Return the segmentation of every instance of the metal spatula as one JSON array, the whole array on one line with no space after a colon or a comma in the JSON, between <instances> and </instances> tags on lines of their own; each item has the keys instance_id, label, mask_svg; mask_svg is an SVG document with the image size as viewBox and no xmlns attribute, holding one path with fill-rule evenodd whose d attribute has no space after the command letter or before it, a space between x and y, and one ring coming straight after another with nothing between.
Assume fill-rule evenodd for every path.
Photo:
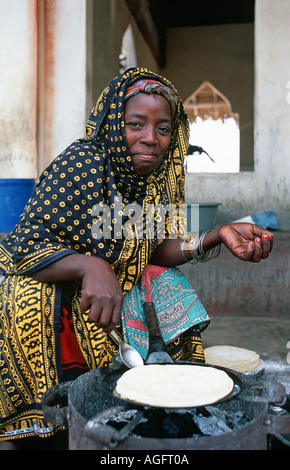
<instances>
[{"instance_id":1,"label":"metal spatula","mask_svg":"<svg viewBox=\"0 0 290 470\"><path fill-rule=\"evenodd\" d=\"M154 303L152 302L144 302L143 307L144 307L145 319L149 332L149 349L147 357L145 364L172 363L174 362L166 351L166 347L161 334L156 313Z\"/></svg>"}]
</instances>

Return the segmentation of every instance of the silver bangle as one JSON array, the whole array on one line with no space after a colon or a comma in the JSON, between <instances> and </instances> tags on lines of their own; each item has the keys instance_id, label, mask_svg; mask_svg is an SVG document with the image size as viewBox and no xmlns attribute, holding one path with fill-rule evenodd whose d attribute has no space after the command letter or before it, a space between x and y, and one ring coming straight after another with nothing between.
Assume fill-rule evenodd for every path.
<instances>
[{"instance_id":1,"label":"silver bangle","mask_svg":"<svg viewBox=\"0 0 290 470\"><path fill-rule=\"evenodd\" d=\"M206 262L211 260L219 256L221 249L221 245L218 245L208 251L206 254L206 256L201 259L200 258L200 262Z\"/></svg>"},{"instance_id":2,"label":"silver bangle","mask_svg":"<svg viewBox=\"0 0 290 470\"><path fill-rule=\"evenodd\" d=\"M200 234L192 240L193 241L188 242L188 239L183 241L181 249L182 255L184 259L187 263L196 264L198 261L203 263L215 258L220 254L221 249L221 245L217 245L206 252L204 251L203 242L206 235L209 231L205 231ZM192 243L192 249L189 251L192 251L192 260L188 260L184 253L184 249L185 243L191 243Z\"/></svg>"},{"instance_id":3,"label":"silver bangle","mask_svg":"<svg viewBox=\"0 0 290 470\"><path fill-rule=\"evenodd\" d=\"M205 236L208 232L208 231L201 233L198 249L200 254L200 258L199 261L202 262L206 262L217 257L220 253L221 249L221 244L217 245L206 252L204 252L203 243Z\"/></svg>"},{"instance_id":4,"label":"silver bangle","mask_svg":"<svg viewBox=\"0 0 290 470\"><path fill-rule=\"evenodd\" d=\"M188 243L192 243L190 242L192 241L188 242L188 239L184 240L181 246L181 250L182 256L186 263L195 264L198 262L198 259L195 259L194 257L191 259L189 259L185 256L184 251L185 244ZM193 239L192 242L193 243L195 239Z\"/></svg>"},{"instance_id":5,"label":"silver bangle","mask_svg":"<svg viewBox=\"0 0 290 470\"><path fill-rule=\"evenodd\" d=\"M207 230L206 232L202 232L199 236L197 241L198 241L194 249L194 257L198 259L200 263L201 262L206 262L208 259L209 253L205 253L203 247L203 243L205 236L208 232Z\"/></svg>"}]
</instances>

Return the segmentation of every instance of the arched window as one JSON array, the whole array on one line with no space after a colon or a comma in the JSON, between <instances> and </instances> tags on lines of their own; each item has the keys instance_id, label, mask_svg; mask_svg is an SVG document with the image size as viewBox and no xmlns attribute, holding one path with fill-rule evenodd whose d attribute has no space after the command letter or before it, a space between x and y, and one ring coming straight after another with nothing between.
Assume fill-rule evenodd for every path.
<instances>
[{"instance_id":1,"label":"arched window","mask_svg":"<svg viewBox=\"0 0 290 470\"><path fill-rule=\"evenodd\" d=\"M197 90L185 100L184 105L190 121L190 149L186 164L186 171L192 173L199 173L203 172L212 173L230 173L239 172L240 168L240 140L239 115L232 112L232 108L229 100L216 88L206 79Z\"/></svg>"}]
</instances>

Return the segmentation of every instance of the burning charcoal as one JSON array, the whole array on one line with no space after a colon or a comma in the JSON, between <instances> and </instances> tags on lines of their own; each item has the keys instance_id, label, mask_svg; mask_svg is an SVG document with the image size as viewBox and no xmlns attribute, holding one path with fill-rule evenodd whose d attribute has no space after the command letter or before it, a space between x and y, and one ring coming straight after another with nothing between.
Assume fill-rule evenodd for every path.
<instances>
[{"instance_id":1,"label":"burning charcoal","mask_svg":"<svg viewBox=\"0 0 290 470\"><path fill-rule=\"evenodd\" d=\"M226 424L224 421L220 420L216 417L215 416L207 417L202 416L198 416L194 419L196 424L204 435L215 435L222 434L226 432L230 432L231 430Z\"/></svg>"},{"instance_id":2,"label":"burning charcoal","mask_svg":"<svg viewBox=\"0 0 290 470\"><path fill-rule=\"evenodd\" d=\"M176 413L172 413L167 416L163 422L163 428L167 431L168 437L175 438L179 438L190 437L194 434L201 434L195 423L192 418L192 415L189 413L182 414Z\"/></svg>"},{"instance_id":3,"label":"burning charcoal","mask_svg":"<svg viewBox=\"0 0 290 470\"><path fill-rule=\"evenodd\" d=\"M134 430L134 435L145 437L164 438L168 437L167 432L164 428L162 424L165 418L166 418L166 414L164 410L160 409L152 410L149 409L145 414L145 417Z\"/></svg>"},{"instance_id":4,"label":"burning charcoal","mask_svg":"<svg viewBox=\"0 0 290 470\"><path fill-rule=\"evenodd\" d=\"M110 422L111 426L112 424L113 423L120 423L118 422L125 423L123 422L127 423L134 417L137 412L136 410L126 410L126 411L115 413L111 416L107 418L102 418L100 421L101 424L107 424Z\"/></svg>"},{"instance_id":5,"label":"burning charcoal","mask_svg":"<svg viewBox=\"0 0 290 470\"><path fill-rule=\"evenodd\" d=\"M247 418L243 412L241 411L237 411L235 412L228 412L227 415L227 424L233 428L239 428L246 424L248 422Z\"/></svg>"},{"instance_id":6,"label":"burning charcoal","mask_svg":"<svg viewBox=\"0 0 290 470\"><path fill-rule=\"evenodd\" d=\"M114 413L111 415L107 417L103 417L103 418L99 420L100 424L110 426L117 430L121 429L133 419L137 413L137 410L132 409L132 410L121 411ZM143 420L145 418L142 418L142 422Z\"/></svg>"},{"instance_id":7,"label":"burning charcoal","mask_svg":"<svg viewBox=\"0 0 290 470\"><path fill-rule=\"evenodd\" d=\"M208 416L214 416L219 420L226 422L227 416L227 412L224 410L217 407L211 406L204 407L208 413Z\"/></svg>"},{"instance_id":8,"label":"burning charcoal","mask_svg":"<svg viewBox=\"0 0 290 470\"><path fill-rule=\"evenodd\" d=\"M210 406L205 407L212 417L213 416L219 420L225 422L226 426L232 429L240 428L242 426L247 423L247 419L244 412L242 410L232 411L227 411L223 409L216 407Z\"/></svg>"},{"instance_id":9,"label":"burning charcoal","mask_svg":"<svg viewBox=\"0 0 290 470\"><path fill-rule=\"evenodd\" d=\"M181 416L175 415L168 415L163 422L163 426L167 433L169 437L178 437L182 420L183 419Z\"/></svg>"},{"instance_id":10,"label":"burning charcoal","mask_svg":"<svg viewBox=\"0 0 290 470\"><path fill-rule=\"evenodd\" d=\"M196 409L196 415L199 415L207 417L211 416L211 413L207 409L211 407L199 407L197 408Z\"/></svg>"}]
</instances>

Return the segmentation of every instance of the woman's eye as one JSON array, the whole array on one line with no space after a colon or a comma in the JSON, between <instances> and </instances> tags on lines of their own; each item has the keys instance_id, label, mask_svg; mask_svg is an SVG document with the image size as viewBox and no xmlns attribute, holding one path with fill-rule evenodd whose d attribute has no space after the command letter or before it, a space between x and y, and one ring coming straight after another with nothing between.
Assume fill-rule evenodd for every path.
<instances>
[{"instance_id":1,"label":"woman's eye","mask_svg":"<svg viewBox=\"0 0 290 470\"><path fill-rule=\"evenodd\" d=\"M171 133L171 129L169 127L163 126L159 128L159 131L163 134L167 134L167 135Z\"/></svg>"},{"instance_id":2,"label":"woman's eye","mask_svg":"<svg viewBox=\"0 0 290 470\"><path fill-rule=\"evenodd\" d=\"M125 125L130 127L134 129L138 129L142 127L141 123L133 121L125 123Z\"/></svg>"}]
</instances>

